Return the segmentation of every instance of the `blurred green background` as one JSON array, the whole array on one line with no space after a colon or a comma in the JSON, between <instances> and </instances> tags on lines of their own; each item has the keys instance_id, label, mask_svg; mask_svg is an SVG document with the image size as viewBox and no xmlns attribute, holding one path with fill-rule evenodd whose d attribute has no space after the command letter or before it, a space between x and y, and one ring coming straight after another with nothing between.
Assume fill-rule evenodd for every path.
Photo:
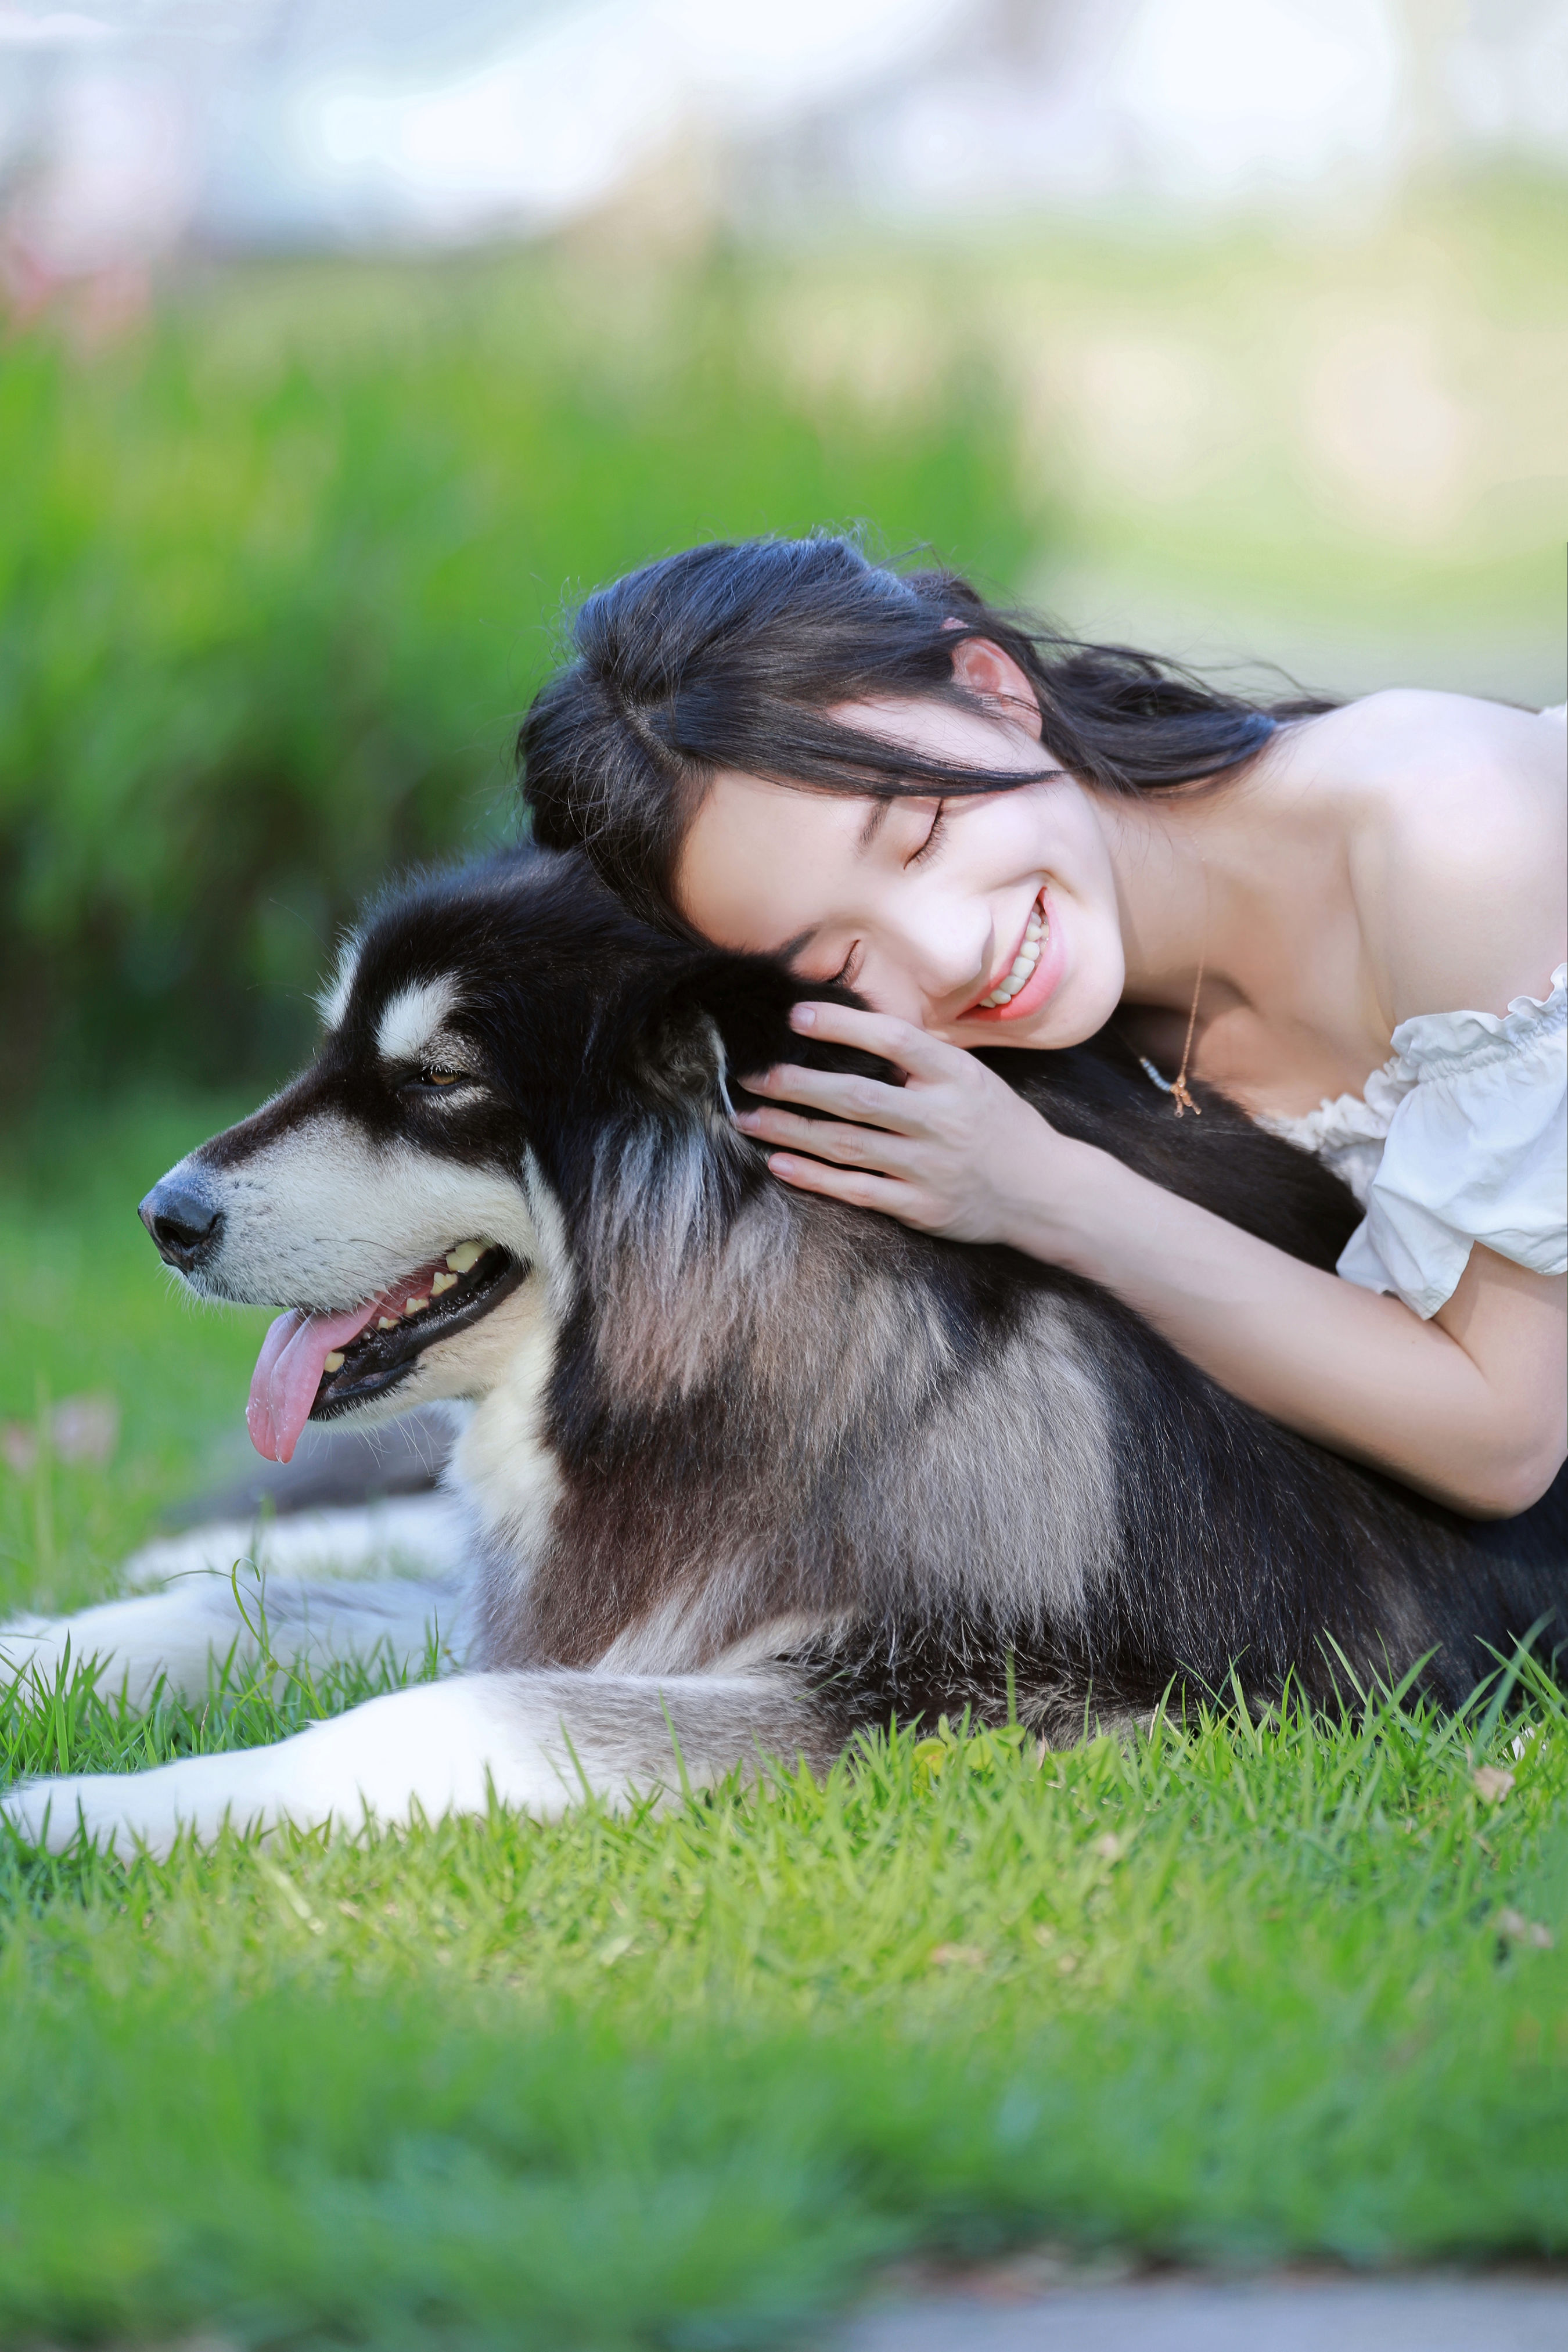
<instances>
[{"instance_id":1,"label":"blurred green background","mask_svg":"<svg viewBox=\"0 0 1568 2352\"><path fill-rule=\"evenodd\" d=\"M1271 659L1330 692L1418 682L1545 701L1563 693L1560 394L1568 347L1568 207L1562 181L1517 173L1409 187L1363 220L1022 222L965 239L869 231L783 247L650 230L636 198L549 242L413 262L359 257L189 266L110 329L66 300L10 322L0 346L0 1086L13 1111L148 1077L231 1088L273 1078L309 1046L311 990L357 898L395 869L492 840L511 824L509 752L518 717L557 649L563 604L621 568L708 535L859 524L889 552L925 548L1086 634L1131 637L1204 665Z\"/></svg>"}]
</instances>

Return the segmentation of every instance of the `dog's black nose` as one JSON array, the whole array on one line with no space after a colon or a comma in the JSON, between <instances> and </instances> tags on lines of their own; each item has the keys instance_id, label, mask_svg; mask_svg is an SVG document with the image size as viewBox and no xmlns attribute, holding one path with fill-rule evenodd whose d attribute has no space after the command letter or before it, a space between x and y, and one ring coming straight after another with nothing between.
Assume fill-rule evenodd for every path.
<instances>
[{"instance_id":1,"label":"dog's black nose","mask_svg":"<svg viewBox=\"0 0 1568 2352\"><path fill-rule=\"evenodd\" d=\"M140 1203L139 1215L164 1261L183 1272L190 1272L215 1245L222 1230L222 1213L214 1202L187 1176L163 1178Z\"/></svg>"}]
</instances>

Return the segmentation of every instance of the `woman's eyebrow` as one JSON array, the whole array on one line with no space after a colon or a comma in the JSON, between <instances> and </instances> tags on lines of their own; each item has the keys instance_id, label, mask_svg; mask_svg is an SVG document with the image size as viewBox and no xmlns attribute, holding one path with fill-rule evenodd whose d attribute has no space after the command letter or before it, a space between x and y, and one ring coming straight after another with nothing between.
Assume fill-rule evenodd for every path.
<instances>
[{"instance_id":1,"label":"woman's eyebrow","mask_svg":"<svg viewBox=\"0 0 1568 2352\"><path fill-rule=\"evenodd\" d=\"M886 820L893 805L895 795L881 793L875 797L872 809L858 835L857 844L857 854L862 856L868 850L879 829Z\"/></svg>"},{"instance_id":2,"label":"woman's eyebrow","mask_svg":"<svg viewBox=\"0 0 1568 2352\"><path fill-rule=\"evenodd\" d=\"M795 957L809 944L816 935L816 927L808 926L776 947L760 951L788 965L793 963Z\"/></svg>"}]
</instances>

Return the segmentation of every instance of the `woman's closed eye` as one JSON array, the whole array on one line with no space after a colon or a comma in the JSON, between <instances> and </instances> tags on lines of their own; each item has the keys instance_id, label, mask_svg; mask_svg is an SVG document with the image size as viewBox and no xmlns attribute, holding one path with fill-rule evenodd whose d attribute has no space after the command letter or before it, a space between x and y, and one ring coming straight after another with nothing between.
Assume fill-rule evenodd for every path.
<instances>
[{"instance_id":1,"label":"woman's closed eye","mask_svg":"<svg viewBox=\"0 0 1568 2352\"><path fill-rule=\"evenodd\" d=\"M918 866L930 858L940 845L943 834L946 818L946 803L938 800L929 829L921 842L906 862L909 866Z\"/></svg>"},{"instance_id":2,"label":"woman's closed eye","mask_svg":"<svg viewBox=\"0 0 1568 2352\"><path fill-rule=\"evenodd\" d=\"M946 803L939 800L935 804L929 825L918 845L903 861L906 869L921 865L932 856L941 846L946 821ZM851 986L855 984L863 961L862 942L856 941L839 969L816 984Z\"/></svg>"}]
</instances>

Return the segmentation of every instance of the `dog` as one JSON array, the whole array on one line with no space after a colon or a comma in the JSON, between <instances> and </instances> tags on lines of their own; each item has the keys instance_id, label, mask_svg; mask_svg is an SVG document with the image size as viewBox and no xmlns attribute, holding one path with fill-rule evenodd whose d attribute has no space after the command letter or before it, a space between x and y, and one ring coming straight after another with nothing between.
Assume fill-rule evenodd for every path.
<instances>
[{"instance_id":1,"label":"dog","mask_svg":"<svg viewBox=\"0 0 1568 2352\"><path fill-rule=\"evenodd\" d=\"M273 1746L121 1775L41 1780L9 1792L2 1811L23 1835L59 1848L78 1833L164 1853L181 1832L406 1822L507 1804L548 1816L580 1798L701 1786L773 1758L825 1769L858 1734L894 1720L1017 1721L1049 1745L1147 1717L1175 1691L1332 1706L1406 1682L1449 1707L1524 1639L1552 1640L1568 1622L1568 1482L1513 1520L1478 1525L1280 1427L1223 1391L1107 1292L1004 1248L956 1244L781 1185L731 1118L746 1077L786 1053L870 1076L883 1066L794 1035L791 1003L825 992L778 963L667 937L627 916L576 859L525 851L414 884L380 904L343 947L315 1061L270 1102L178 1163L141 1205L158 1251L202 1299L284 1306L258 1360L249 1421L263 1453L287 1458L307 1421L367 1426L441 1402L463 1418L447 1484L458 1533L438 1574L268 1586L267 1649L283 1660L418 1638L441 1612L463 1670L390 1692ZM1331 1267L1360 1213L1335 1177L1211 1091L1181 1123L1112 1035L1065 1053L994 1051L984 1057L1056 1126L1314 1265ZM13 1665L97 1652L110 1685L200 1687L213 1657L258 1635L226 1584L209 1578L4 1637Z\"/></svg>"}]
</instances>

